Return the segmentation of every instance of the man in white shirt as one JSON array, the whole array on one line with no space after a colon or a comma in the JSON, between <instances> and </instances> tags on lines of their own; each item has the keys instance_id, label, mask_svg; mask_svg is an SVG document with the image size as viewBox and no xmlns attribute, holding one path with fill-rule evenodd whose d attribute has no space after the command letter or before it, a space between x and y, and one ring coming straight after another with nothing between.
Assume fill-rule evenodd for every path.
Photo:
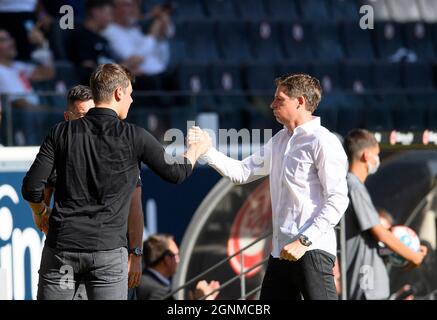
<instances>
[{"instance_id":1,"label":"man in white shirt","mask_svg":"<svg viewBox=\"0 0 437 320\"><path fill-rule=\"evenodd\" d=\"M14 138L16 145L31 144L37 144L39 140L38 133L45 124L42 116L35 116L35 112L37 113L46 108L40 105L40 100L33 90L32 82L48 80L52 79L56 73L53 65L51 59L45 59L44 63L37 65L15 60L17 56L17 51L15 41L6 30L0 28L0 94L5 94L13 109L14 115L14 125L15 131ZM34 37L42 46L45 40L41 33L35 30L33 34Z\"/></svg>"},{"instance_id":2,"label":"man in white shirt","mask_svg":"<svg viewBox=\"0 0 437 320\"><path fill-rule=\"evenodd\" d=\"M347 158L339 139L320 124L320 118L312 116L321 99L322 90L318 80L306 74L292 74L281 77L276 80L277 87L271 108L277 121L284 125L284 129L279 132L256 153L241 161L235 160L228 157L211 147L211 140L207 133L196 127L189 129L188 144L199 143L199 151L204 154L203 159L221 174L237 184L248 183L269 174L273 224L272 251L262 286L260 299L300 299L302 295L305 300L322 299L337 300L337 296L334 282L333 271L337 246L334 228L341 218L349 203L347 192Z\"/></svg>"},{"instance_id":3,"label":"man in white shirt","mask_svg":"<svg viewBox=\"0 0 437 320\"><path fill-rule=\"evenodd\" d=\"M152 23L149 34L145 35L136 23L137 21L135 9L135 4L133 0L116 0L114 3L114 21L103 31L102 35L109 41L110 47L116 57L121 60L134 59L138 61L137 68L131 71L137 76L143 75L152 76L165 72L168 66L170 57L170 46L166 34L171 22L168 14L162 14L156 19Z\"/></svg>"}]
</instances>

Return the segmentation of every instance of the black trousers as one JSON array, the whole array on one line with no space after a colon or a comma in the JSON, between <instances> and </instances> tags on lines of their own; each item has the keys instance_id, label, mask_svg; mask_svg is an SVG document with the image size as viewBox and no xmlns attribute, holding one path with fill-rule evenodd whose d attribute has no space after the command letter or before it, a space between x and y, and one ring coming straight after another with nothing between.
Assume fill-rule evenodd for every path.
<instances>
[{"instance_id":1,"label":"black trousers","mask_svg":"<svg viewBox=\"0 0 437 320\"><path fill-rule=\"evenodd\" d=\"M333 271L335 260L335 256L321 250L308 250L298 261L293 262L276 258L270 257L265 275L263 281L261 291L260 300L299 300L303 297L306 300L338 300L338 297L335 286Z\"/></svg>"}]
</instances>

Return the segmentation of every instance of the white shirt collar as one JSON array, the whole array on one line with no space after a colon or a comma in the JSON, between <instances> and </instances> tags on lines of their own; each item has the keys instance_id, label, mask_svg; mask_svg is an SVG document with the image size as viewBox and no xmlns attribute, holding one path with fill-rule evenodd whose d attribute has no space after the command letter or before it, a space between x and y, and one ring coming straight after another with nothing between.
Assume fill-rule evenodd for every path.
<instances>
[{"instance_id":1,"label":"white shirt collar","mask_svg":"<svg viewBox=\"0 0 437 320\"><path fill-rule=\"evenodd\" d=\"M321 122L320 117L314 116L313 115L311 120L304 123L295 128L294 132L298 134L301 130L302 131L306 133L310 133L314 131L316 129L321 126ZM284 127L288 132L291 137L292 133L288 131L288 130L285 125Z\"/></svg>"}]
</instances>

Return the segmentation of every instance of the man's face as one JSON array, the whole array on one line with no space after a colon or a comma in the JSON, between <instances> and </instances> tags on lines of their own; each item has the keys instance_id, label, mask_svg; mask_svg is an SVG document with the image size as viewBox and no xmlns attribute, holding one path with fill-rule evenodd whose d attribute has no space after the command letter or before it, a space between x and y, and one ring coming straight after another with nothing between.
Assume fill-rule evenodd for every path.
<instances>
[{"instance_id":1,"label":"man's face","mask_svg":"<svg viewBox=\"0 0 437 320\"><path fill-rule=\"evenodd\" d=\"M367 163L365 164L369 163L373 166L375 166L377 162L377 156L378 158L380 153L380 149L379 145L378 145L371 147L364 150L363 154L364 160Z\"/></svg>"},{"instance_id":2,"label":"man's face","mask_svg":"<svg viewBox=\"0 0 437 320\"><path fill-rule=\"evenodd\" d=\"M297 107L299 104L298 98L290 98L285 92L285 88L278 86L275 93L274 99L271 104L271 109L273 110L273 114L278 122L285 125L285 124L295 120L298 114Z\"/></svg>"},{"instance_id":3,"label":"man's face","mask_svg":"<svg viewBox=\"0 0 437 320\"><path fill-rule=\"evenodd\" d=\"M14 39L13 39L7 31L0 31L0 58L5 59L13 59L16 57L17 53Z\"/></svg>"},{"instance_id":4,"label":"man's face","mask_svg":"<svg viewBox=\"0 0 437 320\"><path fill-rule=\"evenodd\" d=\"M91 100L85 101L77 101L73 103L72 110L71 110L64 112L64 117L65 121L70 121L79 119L86 115L86 114L89 110L90 109L94 107L94 102L91 98Z\"/></svg>"},{"instance_id":5,"label":"man's face","mask_svg":"<svg viewBox=\"0 0 437 320\"><path fill-rule=\"evenodd\" d=\"M179 254L179 250L174 240L170 240L169 243L169 250L172 254L168 256L166 258L167 267L169 268L169 274L174 275L176 272L177 267L180 261Z\"/></svg>"},{"instance_id":6,"label":"man's face","mask_svg":"<svg viewBox=\"0 0 437 320\"><path fill-rule=\"evenodd\" d=\"M134 18L135 16L135 5L133 0L116 0L114 4L113 15L119 19L125 20L128 21Z\"/></svg>"},{"instance_id":7,"label":"man's face","mask_svg":"<svg viewBox=\"0 0 437 320\"><path fill-rule=\"evenodd\" d=\"M119 103L120 109L119 107L120 112L119 116L122 120L126 118L127 117L130 106L132 104L133 100L131 96L133 89L131 83L129 83L129 86L125 89L121 88L120 92Z\"/></svg>"},{"instance_id":8,"label":"man's face","mask_svg":"<svg viewBox=\"0 0 437 320\"><path fill-rule=\"evenodd\" d=\"M99 7L94 9L91 17L98 25L101 29L104 29L112 22L113 18L113 9L111 5L104 5L106 6Z\"/></svg>"}]
</instances>

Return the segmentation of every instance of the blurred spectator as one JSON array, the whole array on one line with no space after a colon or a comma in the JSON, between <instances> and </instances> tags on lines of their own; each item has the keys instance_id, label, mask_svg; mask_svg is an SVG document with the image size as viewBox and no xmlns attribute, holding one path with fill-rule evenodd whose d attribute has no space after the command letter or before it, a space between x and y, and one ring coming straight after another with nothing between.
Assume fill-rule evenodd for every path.
<instances>
[{"instance_id":1,"label":"blurred spectator","mask_svg":"<svg viewBox=\"0 0 437 320\"><path fill-rule=\"evenodd\" d=\"M36 7L38 0L2 0L0 3L0 29L6 30L15 39L17 46L17 59L22 60L29 60L33 47L32 43L29 40L29 33L34 29L36 22Z\"/></svg>"},{"instance_id":2,"label":"blurred spectator","mask_svg":"<svg viewBox=\"0 0 437 320\"><path fill-rule=\"evenodd\" d=\"M42 47L34 51L33 55L35 60L39 60L40 64L38 65L16 61L17 52L14 40L7 31L0 29L0 94L9 94L8 99L12 106L17 109L32 110L36 111L40 109L38 96L34 94L31 82L49 80L54 77L55 73L50 53L44 46L45 40L41 33L35 29L32 35L35 43L39 43ZM27 112L24 112L22 117L14 117L22 122L17 126L22 130L18 130L15 139L18 145L33 143L38 143L38 141L33 141L34 132L38 125L40 125L39 120Z\"/></svg>"},{"instance_id":3,"label":"blurred spectator","mask_svg":"<svg viewBox=\"0 0 437 320\"><path fill-rule=\"evenodd\" d=\"M416 267L420 265L427 253L426 246L421 246L419 252L414 252L405 245L381 224L379 217L364 183L368 176L376 172L380 164L379 157L380 148L373 134L366 130L356 129L348 133L345 139L344 145L349 161L349 171L347 177L350 204L345 214L346 224L346 258L347 280L347 291L348 299L357 300L389 299L390 290L388 272L378 250L378 241L382 242L385 246L405 259L410 262L410 267Z\"/></svg>"},{"instance_id":4,"label":"blurred spectator","mask_svg":"<svg viewBox=\"0 0 437 320\"><path fill-rule=\"evenodd\" d=\"M113 1L109 0L87 0L85 4L86 12L86 17L82 25L74 30L67 44L67 54L70 60L78 67L78 71L81 84L87 85L92 72L97 66L101 64L114 62L116 59L112 54L107 40L100 34L112 21ZM138 59L132 58L119 62L132 71L137 69L139 63Z\"/></svg>"},{"instance_id":5,"label":"blurred spectator","mask_svg":"<svg viewBox=\"0 0 437 320\"><path fill-rule=\"evenodd\" d=\"M39 0L37 8L37 24L48 40L52 51L54 55L55 60L67 60L67 54L65 48L65 41L64 36L69 35L69 30L62 30L60 26L60 19L62 16L59 9L64 5L68 5L73 8L74 16L74 23L81 21L81 16L83 13L83 1L65 0Z\"/></svg>"},{"instance_id":6,"label":"blurred spectator","mask_svg":"<svg viewBox=\"0 0 437 320\"><path fill-rule=\"evenodd\" d=\"M171 20L168 11L164 10L159 6L155 7L150 15L149 29L147 34L143 33L138 23L138 9L134 0L114 0L114 21L104 30L103 35L109 42L110 47L115 56L120 60L131 60L136 62L136 68L131 70L136 74L136 87L141 90L160 90L164 88L165 74L169 63L170 55L170 48L168 40L169 33L172 28Z\"/></svg>"},{"instance_id":7,"label":"blurred spectator","mask_svg":"<svg viewBox=\"0 0 437 320\"><path fill-rule=\"evenodd\" d=\"M145 268L142 277L140 286L137 289L137 296L138 300L163 300L171 291L171 277L176 273L176 269L179 263L179 250L171 235L163 234L152 235L143 242L143 255ZM217 289L221 286L218 281L214 281L208 282L204 280L198 282L194 290L189 293L189 299L199 299ZM216 298L219 292L217 291L205 299L212 300ZM173 297L168 298L173 300Z\"/></svg>"}]
</instances>

